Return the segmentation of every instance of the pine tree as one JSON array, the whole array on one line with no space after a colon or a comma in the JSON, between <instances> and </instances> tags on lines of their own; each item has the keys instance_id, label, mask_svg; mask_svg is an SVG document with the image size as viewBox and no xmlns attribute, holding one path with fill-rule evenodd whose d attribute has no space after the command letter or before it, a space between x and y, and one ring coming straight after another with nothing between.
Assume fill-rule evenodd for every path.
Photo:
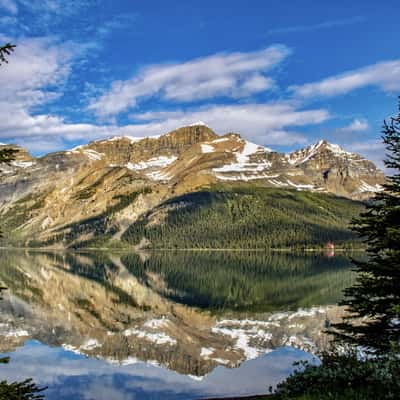
<instances>
[{"instance_id":1,"label":"pine tree","mask_svg":"<svg viewBox=\"0 0 400 400\"><path fill-rule=\"evenodd\" d=\"M388 178L388 182L384 186L384 190L376 195L375 199L367 207L366 211L353 221L352 227L365 241L367 245L368 261L353 261L358 275L355 285L345 290L345 298L342 302L347 308L350 313L342 322L333 326L337 329L336 335L338 340L358 345L373 352L384 353L400 343L400 190L400 110L398 115L383 123L383 141L387 151L385 163L386 167L394 170L394 174Z\"/></svg>"},{"instance_id":2,"label":"pine tree","mask_svg":"<svg viewBox=\"0 0 400 400\"><path fill-rule=\"evenodd\" d=\"M14 50L16 46L10 43L8 43L0 47L0 65L3 63L8 63L7 56L9 56Z\"/></svg>"}]
</instances>

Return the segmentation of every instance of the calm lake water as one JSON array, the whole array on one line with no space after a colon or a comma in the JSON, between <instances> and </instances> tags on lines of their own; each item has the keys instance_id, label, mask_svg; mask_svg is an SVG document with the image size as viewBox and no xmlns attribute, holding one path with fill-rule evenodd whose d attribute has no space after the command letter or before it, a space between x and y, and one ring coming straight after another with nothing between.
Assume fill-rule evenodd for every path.
<instances>
[{"instance_id":1,"label":"calm lake water","mask_svg":"<svg viewBox=\"0 0 400 400\"><path fill-rule=\"evenodd\" d=\"M302 254L252 252L187 252L123 253L87 252L75 253L19 251L1 250L0 255L0 284L8 288L0 302L0 353L11 356L11 363L0 367L0 378L18 381L32 376L38 384L47 386L46 399L122 400L135 399L194 399L216 396L266 393L293 370L292 363L300 359L312 359L315 352L327 346L328 338L321 332L329 323L340 318L342 312L336 305L344 288L352 284L354 277L348 257L344 255Z\"/></svg>"}]
</instances>

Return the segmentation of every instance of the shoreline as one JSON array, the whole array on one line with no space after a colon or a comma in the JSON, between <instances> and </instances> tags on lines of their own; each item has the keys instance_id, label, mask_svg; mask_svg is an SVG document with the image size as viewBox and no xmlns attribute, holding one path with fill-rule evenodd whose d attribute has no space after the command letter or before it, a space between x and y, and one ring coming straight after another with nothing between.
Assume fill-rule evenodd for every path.
<instances>
[{"instance_id":1,"label":"shoreline","mask_svg":"<svg viewBox=\"0 0 400 400\"><path fill-rule=\"evenodd\" d=\"M367 248L337 248L333 249L315 248L256 248L252 249L240 248L145 248L141 249L133 248L114 248L106 247L90 248L92 247L84 248L71 248L49 247L28 247L0 246L0 250L18 250L41 251L75 252L101 251L116 252L132 252L136 253L155 252L169 252L180 251L203 252L268 252L270 253L275 252L290 253L288 252L297 253L308 253L337 252L341 253L352 252L365 252Z\"/></svg>"}]
</instances>

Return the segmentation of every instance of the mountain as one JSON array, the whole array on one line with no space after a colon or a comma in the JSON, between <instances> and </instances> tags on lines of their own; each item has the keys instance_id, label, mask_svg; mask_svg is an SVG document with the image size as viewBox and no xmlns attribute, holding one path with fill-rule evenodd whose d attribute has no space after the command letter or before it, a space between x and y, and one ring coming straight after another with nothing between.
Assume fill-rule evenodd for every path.
<instances>
[{"instance_id":1,"label":"mountain","mask_svg":"<svg viewBox=\"0 0 400 400\"><path fill-rule=\"evenodd\" d=\"M234 132L219 136L202 122L158 136L140 138L125 136L95 141L68 151L52 153L36 159L20 147L17 159L8 165L0 165L0 212L3 228L12 242L34 245L49 244L64 247L90 242L100 233L117 243L136 221L155 209L165 216L169 209L183 206L167 203L184 195L205 190L213 192L260 188L268 193L278 190L284 196L306 191L315 200L311 208L313 213L318 210L318 199L339 196L354 200L366 200L379 190L385 178L383 173L371 162L359 155L345 151L339 146L323 141L286 155L249 142ZM97 240L95 245L106 245Z\"/></svg>"}]
</instances>

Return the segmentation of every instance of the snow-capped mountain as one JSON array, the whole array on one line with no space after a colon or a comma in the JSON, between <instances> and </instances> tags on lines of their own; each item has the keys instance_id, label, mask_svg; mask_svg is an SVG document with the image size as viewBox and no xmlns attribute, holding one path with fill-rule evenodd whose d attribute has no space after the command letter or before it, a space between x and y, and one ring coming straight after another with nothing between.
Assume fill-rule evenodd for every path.
<instances>
[{"instance_id":1,"label":"snow-capped mountain","mask_svg":"<svg viewBox=\"0 0 400 400\"><path fill-rule=\"evenodd\" d=\"M359 155L345 151L340 146L323 141L288 154L283 154L247 141L237 134L233 133L218 135L203 123L199 122L159 136L137 138L125 136L95 141L67 151L52 153L36 159L20 148L15 161L0 166L0 212L9 230L31 235L35 232L48 233L58 227L86 220L112 210L112 215L118 215L123 224L128 225L140 215L170 198L214 185L247 185L324 192L353 199L366 199L382 189L385 178L383 173L370 161Z\"/></svg>"}]
</instances>

